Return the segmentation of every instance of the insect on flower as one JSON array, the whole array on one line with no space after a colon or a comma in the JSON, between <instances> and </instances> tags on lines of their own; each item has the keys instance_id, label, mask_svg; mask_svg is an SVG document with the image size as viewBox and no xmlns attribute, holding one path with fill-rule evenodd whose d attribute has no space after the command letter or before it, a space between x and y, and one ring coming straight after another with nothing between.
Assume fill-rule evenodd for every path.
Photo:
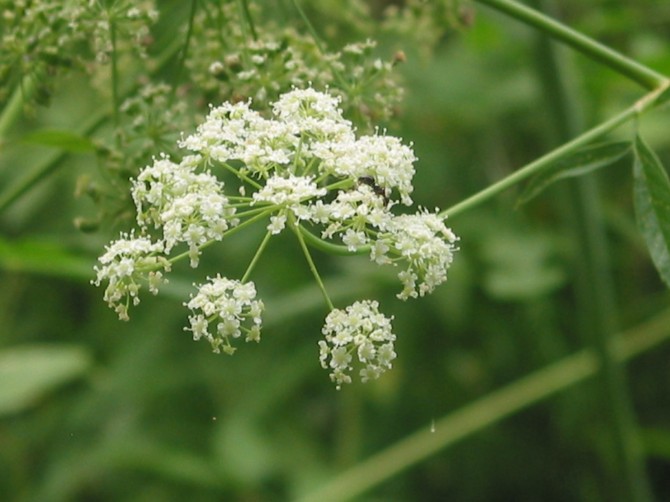
<instances>
[{"instance_id":1,"label":"insect on flower","mask_svg":"<svg viewBox=\"0 0 670 502\"><path fill-rule=\"evenodd\" d=\"M369 186L376 195L382 198L385 206L389 207L389 198L387 190L383 188L378 185L373 177L369 176L362 176L358 178L359 187L361 185L365 185Z\"/></svg>"}]
</instances>

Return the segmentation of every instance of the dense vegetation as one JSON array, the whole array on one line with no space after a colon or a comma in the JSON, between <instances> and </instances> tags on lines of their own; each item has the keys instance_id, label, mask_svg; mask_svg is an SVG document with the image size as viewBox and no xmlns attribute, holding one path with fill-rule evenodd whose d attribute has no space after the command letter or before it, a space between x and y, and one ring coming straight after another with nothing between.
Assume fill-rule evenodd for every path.
<instances>
[{"instance_id":1,"label":"dense vegetation","mask_svg":"<svg viewBox=\"0 0 670 502\"><path fill-rule=\"evenodd\" d=\"M670 80L670 5L662 0L527 2L547 15L534 22L514 10L515 2L487 0L466 2L332 0L257 2L225 0L87 1L0 1L0 489L0 499L21 501L342 500L592 500L670 500L670 316L667 287L670 277L670 185L662 165L670 165L670 115L663 105ZM203 251L197 270L177 262L157 297L145 292L125 323L102 300L104 288L91 285L106 245L137 226L131 190L136 176L162 154L179 156L178 141L192 134L214 106L247 101L265 118L283 93L310 87L338 97L343 115L363 135L395 136L414 151L413 210L397 205L399 212L439 209L458 239L446 282L421 298L398 299L397 270L372 263L368 256L313 245L311 254L332 304L327 305L302 252L303 242L287 230L273 237L252 271L264 307L261 343L235 342L235 355L217 354L185 329L192 286L218 274L241 279L265 234L265 223L250 226ZM396 356L391 369L365 383L355 380L338 390L318 361L325 315L363 298L376 299L393 323ZM368 190L387 208L394 196L377 181L362 176L345 190ZM576 138L579 143L554 155L555 149ZM574 28L563 33L550 19ZM493 193L471 199L489 186Z\"/></svg>"}]
</instances>

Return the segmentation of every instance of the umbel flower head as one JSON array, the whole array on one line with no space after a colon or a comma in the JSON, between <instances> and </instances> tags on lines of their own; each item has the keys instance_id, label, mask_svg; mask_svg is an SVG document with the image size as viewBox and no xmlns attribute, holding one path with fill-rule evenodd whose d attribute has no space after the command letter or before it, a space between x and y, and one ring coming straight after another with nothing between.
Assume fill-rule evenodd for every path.
<instances>
[{"instance_id":1,"label":"umbel flower head","mask_svg":"<svg viewBox=\"0 0 670 502\"><path fill-rule=\"evenodd\" d=\"M97 277L91 282L98 287L104 281L108 282L104 295L104 299L117 313L121 320L129 320L128 309L130 303L136 306L140 301L138 294L143 283L147 284L151 293L157 294L160 283L164 281L161 270L170 271L170 263L162 254L164 247L163 242L152 242L146 237L135 238L133 234L121 234L120 239L111 243L106 247L106 251L99 259L101 266L94 267Z\"/></svg>"},{"instance_id":2,"label":"umbel flower head","mask_svg":"<svg viewBox=\"0 0 670 502\"><path fill-rule=\"evenodd\" d=\"M355 366L360 367L359 374L362 382L376 379L392 366L391 362L397 357L394 348L395 335L392 333L391 320L379 312L377 301L364 300L355 302L344 310L334 309L327 316L322 332L325 338L319 342L321 366L331 370L330 377L339 389L343 383L351 383L352 379L350 374Z\"/></svg>"},{"instance_id":3,"label":"umbel flower head","mask_svg":"<svg viewBox=\"0 0 670 502\"><path fill-rule=\"evenodd\" d=\"M236 349L231 345L231 340L239 338L244 334L245 341L260 341L261 315L264 308L263 301L255 299L256 291L254 283L250 282L244 284L239 281L227 279L218 275L206 283L198 286L198 293L192 296L189 302L185 303L192 313L189 317L190 327L184 329L192 332L194 340L204 338L209 341L215 353L225 352L232 355Z\"/></svg>"},{"instance_id":4,"label":"umbel flower head","mask_svg":"<svg viewBox=\"0 0 670 502\"><path fill-rule=\"evenodd\" d=\"M458 240L437 211L397 215L391 210L398 205L411 206L415 157L411 147L382 131L358 137L352 124L342 116L338 98L311 88L293 90L278 97L268 118L253 110L250 102L227 103L213 108L198 129L178 142L185 154L179 162L160 154L132 182L132 197L136 206L140 238L129 234L110 246L100 260L96 285L110 280L104 297L123 319L128 317L128 304L137 304L140 282L148 282L153 293L171 262L187 256L196 268L204 248L255 222L264 222L268 234L252 257L243 282L218 275L197 286L198 291L184 304L191 312L187 329L195 339L207 339L215 352L234 353L234 340L259 341L263 301L256 299L255 283L246 281L270 238L286 229L296 234L314 275L319 277L304 238L311 235L310 242L329 241L350 252L369 252L370 259L380 265L398 266L402 290L397 296L404 300L426 295L446 280ZM362 381L374 380L387 370L396 356L390 319L379 312L377 301L365 300L328 313L319 344L321 363L338 387L352 381L352 372L357 371ZM234 175L224 186L219 171ZM184 247L177 256L168 261L167 256ZM231 193L224 192L237 183Z\"/></svg>"}]
</instances>

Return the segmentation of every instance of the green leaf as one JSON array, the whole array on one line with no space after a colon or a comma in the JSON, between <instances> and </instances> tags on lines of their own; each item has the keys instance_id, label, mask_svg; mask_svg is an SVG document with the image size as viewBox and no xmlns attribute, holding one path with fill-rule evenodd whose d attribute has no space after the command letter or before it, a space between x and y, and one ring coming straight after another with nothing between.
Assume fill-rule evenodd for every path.
<instances>
[{"instance_id":1,"label":"green leaf","mask_svg":"<svg viewBox=\"0 0 670 502\"><path fill-rule=\"evenodd\" d=\"M50 129L43 129L28 134L21 139L24 143L37 144L56 148L73 153L82 153L95 151L95 145L90 139L70 131Z\"/></svg>"},{"instance_id":2,"label":"green leaf","mask_svg":"<svg viewBox=\"0 0 670 502\"><path fill-rule=\"evenodd\" d=\"M52 390L83 374L91 365L92 360L88 352L81 347L75 346L62 346L32 345L5 349L0 354L0 416L20 412L32 406Z\"/></svg>"},{"instance_id":3,"label":"green leaf","mask_svg":"<svg viewBox=\"0 0 670 502\"><path fill-rule=\"evenodd\" d=\"M631 142L624 142L612 142L594 145L578 150L572 154L555 161L530 180L524 191L519 198L518 205L524 204L535 197L553 183L561 179L580 176L612 164L629 153Z\"/></svg>"},{"instance_id":4,"label":"green leaf","mask_svg":"<svg viewBox=\"0 0 670 502\"><path fill-rule=\"evenodd\" d=\"M0 238L0 269L76 279L90 280L94 276L93 267L94 260L90 257L80 255L68 249L61 243L48 240L21 240L13 241Z\"/></svg>"},{"instance_id":5,"label":"green leaf","mask_svg":"<svg viewBox=\"0 0 670 502\"><path fill-rule=\"evenodd\" d=\"M637 136L635 144L634 178L633 195L637 225L644 238L654 264L666 285L670 286L670 180L660 161L653 151Z\"/></svg>"}]
</instances>

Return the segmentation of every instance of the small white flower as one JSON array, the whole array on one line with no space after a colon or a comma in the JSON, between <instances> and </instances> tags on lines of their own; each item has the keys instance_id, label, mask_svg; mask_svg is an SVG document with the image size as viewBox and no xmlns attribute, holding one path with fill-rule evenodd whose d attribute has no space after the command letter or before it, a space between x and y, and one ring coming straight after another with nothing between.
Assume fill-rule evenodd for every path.
<instances>
[{"instance_id":1,"label":"small white flower","mask_svg":"<svg viewBox=\"0 0 670 502\"><path fill-rule=\"evenodd\" d=\"M91 282L98 287L106 280L108 284L104 293L104 299L115 311L121 320L129 320L128 309L130 303L136 306L139 302L138 294L142 284L146 283L151 293L157 294L159 285L165 282L161 270L170 271L170 263L162 254L164 250L163 242L152 242L146 237L135 238L133 234L121 234L120 238L106 246L106 251L99 259L101 266L95 266L96 279Z\"/></svg>"},{"instance_id":2,"label":"small white flower","mask_svg":"<svg viewBox=\"0 0 670 502\"><path fill-rule=\"evenodd\" d=\"M416 159L411 147L402 144L397 137L382 135L373 135L371 136L364 136L349 144L343 143L336 148L330 158L325 159L324 167L338 175L358 179L367 177L372 178L378 187L385 191L395 190L399 193L401 202L408 206L412 204L411 194L413 190L412 180L415 173L413 165Z\"/></svg>"},{"instance_id":3,"label":"small white flower","mask_svg":"<svg viewBox=\"0 0 670 502\"><path fill-rule=\"evenodd\" d=\"M253 198L252 205L261 202L273 204L285 208L289 208L295 211L304 203L314 198L323 197L327 193L326 189L318 187L311 177L295 176L292 175L286 178L276 175L268 179L265 185L257 192L253 194Z\"/></svg>"},{"instance_id":4,"label":"small white flower","mask_svg":"<svg viewBox=\"0 0 670 502\"><path fill-rule=\"evenodd\" d=\"M342 384L351 382L350 374L353 369L353 365L362 366L358 374L363 382L377 378L392 366L392 362L396 356L393 345L396 338L392 331L391 320L379 312L377 301L364 300L355 302L344 310L335 309L328 314L322 332L326 339L319 342L321 366L331 370L330 377L340 390Z\"/></svg>"},{"instance_id":5,"label":"small white flower","mask_svg":"<svg viewBox=\"0 0 670 502\"><path fill-rule=\"evenodd\" d=\"M236 350L231 344L231 340L245 336L245 341L260 341L261 317L264 306L262 300L255 300L256 290L253 282L243 283L217 275L213 278L208 278L208 282L198 286L198 293L191 296L190 301L184 304L192 311L189 321L190 326L184 329L192 332L194 340L204 338L209 341L215 353L225 352L232 355ZM210 330L213 325L214 329Z\"/></svg>"},{"instance_id":6,"label":"small white flower","mask_svg":"<svg viewBox=\"0 0 670 502\"><path fill-rule=\"evenodd\" d=\"M149 225L162 229L166 254L178 243L187 243L192 266L197 266L201 247L209 241L222 239L226 230L238 222L234 216L235 208L231 207L227 198L223 192L223 183L209 172L195 172L202 158L198 156L190 156L177 164L164 157L154 161L154 164L145 168L133 183L132 194L138 213L137 219L140 226L145 227Z\"/></svg>"},{"instance_id":7,"label":"small white flower","mask_svg":"<svg viewBox=\"0 0 670 502\"><path fill-rule=\"evenodd\" d=\"M404 301L410 297L422 296L433 291L435 287L447 280L447 270L452 263L458 237L444 223L443 219L435 213L420 212L415 214L395 216L389 223L386 231L379 234L379 245L374 245L370 258L378 263L402 261L407 264L407 268L399 273L398 277L403 285L403 291L396 296Z\"/></svg>"},{"instance_id":8,"label":"small white flower","mask_svg":"<svg viewBox=\"0 0 670 502\"><path fill-rule=\"evenodd\" d=\"M368 234L371 229L384 230L393 216L383 199L373 192L372 188L366 185L360 185L351 190L340 190L334 201L324 204L319 201L309 207L309 214L302 218L313 222L328 225L322 233L322 237L330 238L343 232L342 241L351 251L355 251L358 247L366 245L369 241Z\"/></svg>"},{"instance_id":9,"label":"small white flower","mask_svg":"<svg viewBox=\"0 0 670 502\"><path fill-rule=\"evenodd\" d=\"M268 231L269 231L274 235L278 234L285 228L286 220L286 215L278 215L270 217L271 223L267 227Z\"/></svg>"}]
</instances>

